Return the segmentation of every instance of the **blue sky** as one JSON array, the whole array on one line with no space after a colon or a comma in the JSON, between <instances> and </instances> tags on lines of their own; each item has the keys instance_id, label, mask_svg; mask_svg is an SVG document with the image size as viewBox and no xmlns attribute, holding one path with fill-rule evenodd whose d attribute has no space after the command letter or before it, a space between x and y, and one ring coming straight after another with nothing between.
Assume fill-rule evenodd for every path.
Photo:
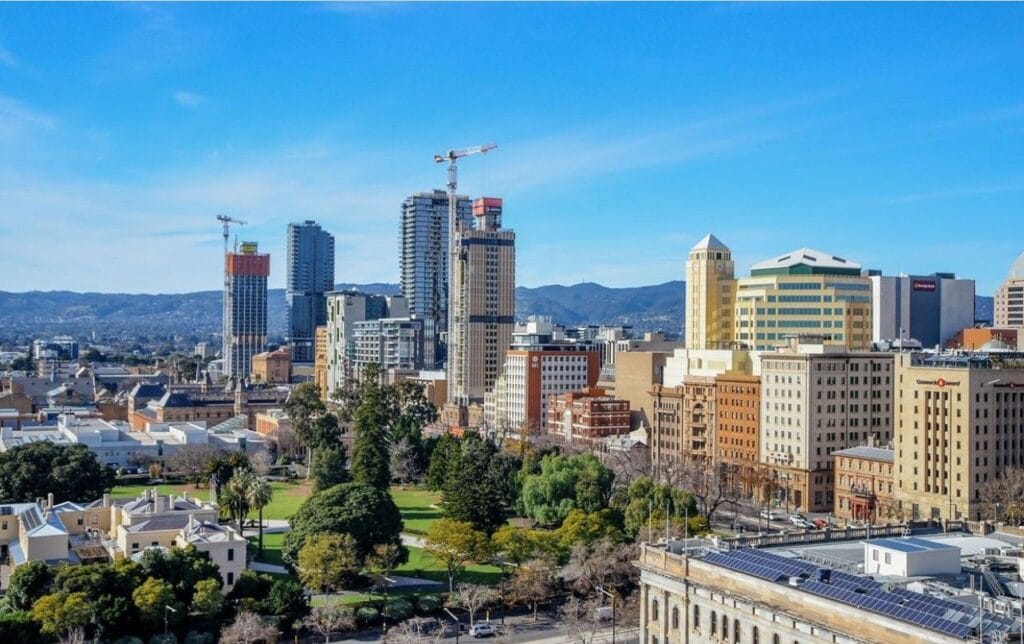
<instances>
[{"instance_id":1,"label":"blue sky","mask_svg":"<svg viewBox=\"0 0 1024 644\"><path fill-rule=\"evenodd\" d=\"M337 236L337 281L396 281L398 208L404 195L444 185L444 170L430 161L436 151L494 141L500 149L462 165L462 189L505 197L505 223L518 231L518 283L525 285L590 281L621 287L682 279L686 250L709 230L733 248L739 274L755 262L805 245L893 273L951 271L977 280L979 294L991 294L1024 245L1024 5L1014 4L380 4L89 4L0 4L0 290L60 289L129 292L177 292L220 287L220 212L251 222L242 235L272 252L272 285L284 285L284 230L288 221L315 218Z\"/></svg>"}]
</instances>

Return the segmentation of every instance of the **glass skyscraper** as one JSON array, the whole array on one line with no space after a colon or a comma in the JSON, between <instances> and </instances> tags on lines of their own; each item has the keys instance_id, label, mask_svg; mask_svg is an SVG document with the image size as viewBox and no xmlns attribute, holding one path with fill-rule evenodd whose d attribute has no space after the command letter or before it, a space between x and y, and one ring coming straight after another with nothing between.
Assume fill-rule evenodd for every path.
<instances>
[{"instance_id":1,"label":"glass skyscraper","mask_svg":"<svg viewBox=\"0 0 1024 644\"><path fill-rule=\"evenodd\" d=\"M403 201L399 240L400 274L402 292L408 302L410 314L424 321L423 339L424 343L423 360L427 367L441 367L444 363L446 354L441 335L447 331L448 281L448 194L441 189L412 195ZM463 219L467 228L472 228L472 205L468 197L458 196L458 213Z\"/></svg>"},{"instance_id":2,"label":"glass skyscraper","mask_svg":"<svg viewBox=\"0 0 1024 644\"><path fill-rule=\"evenodd\" d=\"M287 237L287 282L286 289L287 311L287 338L292 348L292 358L294 362L312 362L314 358L315 327L325 325L327 320L326 293L334 289L334 237L322 229L315 221L308 220L301 223L288 224Z\"/></svg>"}]
</instances>

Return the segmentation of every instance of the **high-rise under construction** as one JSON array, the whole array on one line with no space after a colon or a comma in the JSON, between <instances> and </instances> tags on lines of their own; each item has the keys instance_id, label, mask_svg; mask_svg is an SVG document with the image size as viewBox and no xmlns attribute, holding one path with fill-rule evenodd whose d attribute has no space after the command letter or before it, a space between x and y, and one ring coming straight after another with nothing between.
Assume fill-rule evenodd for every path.
<instances>
[{"instance_id":1,"label":"high-rise under construction","mask_svg":"<svg viewBox=\"0 0 1024 644\"><path fill-rule=\"evenodd\" d=\"M224 371L227 376L238 378L248 377L251 371L253 355L265 351L267 339L267 282L270 270L270 254L259 254L257 244L253 242L242 242L239 250L225 254L225 273L223 347Z\"/></svg>"},{"instance_id":2,"label":"high-rise under construction","mask_svg":"<svg viewBox=\"0 0 1024 644\"><path fill-rule=\"evenodd\" d=\"M501 227L502 202L500 198L483 197L473 201L472 211L475 222L473 229L464 229L455 242L458 255L454 263L451 284L453 292L448 352L448 389L449 403L462 407L483 400L485 391L491 388L502 369L506 350L511 344L514 325L515 295L515 232Z\"/></svg>"}]
</instances>

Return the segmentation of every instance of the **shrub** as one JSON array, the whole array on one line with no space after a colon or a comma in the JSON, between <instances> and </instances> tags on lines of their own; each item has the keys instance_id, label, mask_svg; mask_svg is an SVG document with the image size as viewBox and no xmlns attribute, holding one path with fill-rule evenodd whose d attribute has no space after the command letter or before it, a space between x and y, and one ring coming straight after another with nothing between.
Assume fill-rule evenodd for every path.
<instances>
[{"instance_id":1,"label":"shrub","mask_svg":"<svg viewBox=\"0 0 1024 644\"><path fill-rule=\"evenodd\" d=\"M215 644L216 640L216 636L212 633L191 631L187 635L183 643L184 644Z\"/></svg>"},{"instance_id":2,"label":"shrub","mask_svg":"<svg viewBox=\"0 0 1024 644\"><path fill-rule=\"evenodd\" d=\"M355 615L357 622L362 625L365 626L376 624L380 619L380 611L373 607L369 606L363 606L356 610Z\"/></svg>"},{"instance_id":3,"label":"shrub","mask_svg":"<svg viewBox=\"0 0 1024 644\"><path fill-rule=\"evenodd\" d=\"M178 644L177 637L171 633L166 634L157 634L150 638L149 644Z\"/></svg>"},{"instance_id":4,"label":"shrub","mask_svg":"<svg viewBox=\"0 0 1024 644\"><path fill-rule=\"evenodd\" d=\"M443 603L442 599L436 595L424 595L419 598L417 603L419 611L424 614L434 613L442 607Z\"/></svg>"},{"instance_id":5,"label":"shrub","mask_svg":"<svg viewBox=\"0 0 1024 644\"><path fill-rule=\"evenodd\" d=\"M396 598L388 601L384 607L383 612L384 616L391 620L401 621L412 617L414 613L414 609L411 602L402 598Z\"/></svg>"}]
</instances>

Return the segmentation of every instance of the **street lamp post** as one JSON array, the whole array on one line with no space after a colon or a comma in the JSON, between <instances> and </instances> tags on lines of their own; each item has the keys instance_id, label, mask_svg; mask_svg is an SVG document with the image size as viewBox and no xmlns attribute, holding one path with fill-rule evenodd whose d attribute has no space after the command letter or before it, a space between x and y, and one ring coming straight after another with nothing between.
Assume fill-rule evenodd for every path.
<instances>
[{"instance_id":1,"label":"street lamp post","mask_svg":"<svg viewBox=\"0 0 1024 644\"><path fill-rule=\"evenodd\" d=\"M615 595L599 586L595 588L601 593L607 596L611 599L612 615L612 644L616 644L616 608Z\"/></svg>"},{"instance_id":2,"label":"street lamp post","mask_svg":"<svg viewBox=\"0 0 1024 644\"><path fill-rule=\"evenodd\" d=\"M443 608L444 612L448 614L452 618L455 623L456 631L455 636L455 640L456 644L458 644L459 640L460 632L460 623L458 617L447 608Z\"/></svg>"},{"instance_id":3,"label":"street lamp post","mask_svg":"<svg viewBox=\"0 0 1024 644\"><path fill-rule=\"evenodd\" d=\"M168 605L164 605L164 633L166 636L169 632L169 612L177 613L176 609Z\"/></svg>"}]
</instances>

